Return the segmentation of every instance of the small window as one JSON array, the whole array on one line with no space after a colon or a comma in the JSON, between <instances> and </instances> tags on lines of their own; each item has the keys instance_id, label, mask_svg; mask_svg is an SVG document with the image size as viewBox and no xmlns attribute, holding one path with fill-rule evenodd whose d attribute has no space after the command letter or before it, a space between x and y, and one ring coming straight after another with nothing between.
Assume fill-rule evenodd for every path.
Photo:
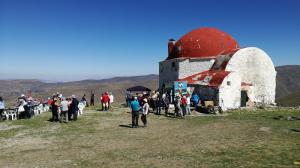
<instances>
[{"instance_id":1,"label":"small window","mask_svg":"<svg viewBox=\"0 0 300 168\"><path fill-rule=\"evenodd\" d=\"M230 86L231 84L231 82L229 81L227 81L227 85Z\"/></svg>"},{"instance_id":2,"label":"small window","mask_svg":"<svg viewBox=\"0 0 300 168\"><path fill-rule=\"evenodd\" d=\"M172 67L175 68L175 62L172 62Z\"/></svg>"}]
</instances>

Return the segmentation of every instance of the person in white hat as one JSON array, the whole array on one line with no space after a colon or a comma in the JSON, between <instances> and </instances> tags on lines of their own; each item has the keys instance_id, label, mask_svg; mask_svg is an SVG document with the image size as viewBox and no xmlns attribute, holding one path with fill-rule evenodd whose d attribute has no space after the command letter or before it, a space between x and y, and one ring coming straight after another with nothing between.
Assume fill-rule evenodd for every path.
<instances>
[{"instance_id":1,"label":"person in white hat","mask_svg":"<svg viewBox=\"0 0 300 168\"><path fill-rule=\"evenodd\" d=\"M144 103L142 110L142 114L141 119L145 127L147 126L147 116L149 109L149 107L148 100L145 98L143 99Z\"/></svg>"}]
</instances>

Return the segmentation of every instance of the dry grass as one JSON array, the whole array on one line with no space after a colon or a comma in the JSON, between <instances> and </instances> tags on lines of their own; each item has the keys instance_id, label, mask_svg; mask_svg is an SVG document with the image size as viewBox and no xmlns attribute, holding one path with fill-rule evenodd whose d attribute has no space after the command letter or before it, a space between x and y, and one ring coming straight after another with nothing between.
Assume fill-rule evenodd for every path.
<instances>
[{"instance_id":1,"label":"dry grass","mask_svg":"<svg viewBox=\"0 0 300 168\"><path fill-rule=\"evenodd\" d=\"M4 129L0 131L0 167L294 167L293 161L300 161L300 148L299 144L300 134L291 130L300 128L300 121L273 120L273 117L279 115L287 115L300 116L300 111L293 110L285 111L280 110L269 112L264 111L252 112L242 111L226 116L195 117L191 116L184 119L171 118L149 114L149 127L132 129L125 126L130 123L131 118L128 108L115 107L113 112L106 113L91 109L84 114L78 121L66 124L48 122L49 113L37 117L31 120L24 120L0 123Z\"/></svg>"}]
</instances>

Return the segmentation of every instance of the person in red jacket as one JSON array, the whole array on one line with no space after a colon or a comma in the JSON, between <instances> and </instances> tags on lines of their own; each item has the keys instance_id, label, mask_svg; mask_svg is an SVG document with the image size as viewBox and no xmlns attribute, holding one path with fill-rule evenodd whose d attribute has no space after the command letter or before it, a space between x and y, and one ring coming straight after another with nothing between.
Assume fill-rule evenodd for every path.
<instances>
[{"instance_id":1,"label":"person in red jacket","mask_svg":"<svg viewBox=\"0 0 300 168\"><path fill-rule=\"evenodd\" d=\"M108 93L109 92L105 92L105 94L103 94L101 98L103 107L104 107L104 111L107 111L108 109L110 99Z\"/></svg>"},{"instance_id":2,"label":"person in red jacket","mask_svg":"<svg viewBox=\"0 0 300 168\"><path fill-rule=\"evenodd\" d=\"M183 116L187 115L186 114L186 112L187 100L186 96L183 96L181 99L181 109L182 107Z\"/></svg>"}]
</instances>

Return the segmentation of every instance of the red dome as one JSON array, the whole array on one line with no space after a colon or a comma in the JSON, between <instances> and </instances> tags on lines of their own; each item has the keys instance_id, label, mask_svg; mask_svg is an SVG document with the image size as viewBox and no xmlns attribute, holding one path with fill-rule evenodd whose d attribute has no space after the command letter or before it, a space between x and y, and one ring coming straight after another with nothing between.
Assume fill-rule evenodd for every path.
<instances>
[{"instance_id":1,"label":"red dome","mask_svg":"<svg viewBox=\"0 0 300 168\"><path fill-rule=\"evenodd\" d=\"M231 53L236 50L239 46L235 39L228 34L224 32L214 28L200 28L192 31L188 33L182 37L172 46L172 42L169 42L169 55L167 59L180 58L184 57L185 58L213 58L219 55L227 54Z\"/></svg>"}]
</instances>

